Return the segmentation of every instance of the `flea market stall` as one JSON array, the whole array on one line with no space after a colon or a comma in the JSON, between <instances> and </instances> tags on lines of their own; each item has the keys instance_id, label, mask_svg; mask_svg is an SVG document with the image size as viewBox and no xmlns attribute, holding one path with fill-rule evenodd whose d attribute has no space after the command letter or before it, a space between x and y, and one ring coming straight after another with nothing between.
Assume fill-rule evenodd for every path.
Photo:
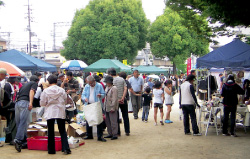
<instances>
[{"instance_id":1,"label":"flea market stall","mask_svg":"<svg viewBox=\"0 0 250 159\"><path fill-rule=\"evenodd\" d=\"M244 79L244 72L248 71L250 67L250 45L247 44L238 39L236 39L230 43L223 46L211 52L204 56L197 59L197 78L199 79L203 77L208 80L197 86L197 91L202 91L205 95L207 92L207 97L202 98L203 102L203 107L200 111L200 114L205 114L205 118L200 115L199 122L201 124L206 124L206 135L209 125L216 125L216 128L218 124L217 115L222 112L223 106L221 103L222 99L220 96L220 91L212 88L212 80L214 79L209 78L213 72L218 72L216 73L224 72L225 77L230 74L234 74L237 83L242 87ZM249 121L249 106L245 105L244 101L243 101L241 96L239 96L239 104L237 107L237 115L241 117L244 120L239 120L245 129L245 126L250 126ZM225 82L226 78L222 81ZM200 88L204 86L206 88ZM218 134L219 128L218 129L217 132ZM221 119L221 115L219 118Z\"/></svg>"}]
</instances>

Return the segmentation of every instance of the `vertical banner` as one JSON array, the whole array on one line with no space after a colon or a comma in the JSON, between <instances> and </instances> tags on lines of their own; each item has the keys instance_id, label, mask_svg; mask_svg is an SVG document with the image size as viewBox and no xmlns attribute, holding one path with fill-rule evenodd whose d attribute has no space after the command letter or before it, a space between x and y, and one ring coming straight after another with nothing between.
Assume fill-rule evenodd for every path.
<instances>
[{"instance_id":1,"label":"vertical banner","mask_svg":"<svg viewBox=\"0 0 250 159\"><path fill-rule=\"evenodd\" d=\"M191 58L188 58L187 61L187 74L188 76L191 72Z\"/></svg>"}]
</instances>

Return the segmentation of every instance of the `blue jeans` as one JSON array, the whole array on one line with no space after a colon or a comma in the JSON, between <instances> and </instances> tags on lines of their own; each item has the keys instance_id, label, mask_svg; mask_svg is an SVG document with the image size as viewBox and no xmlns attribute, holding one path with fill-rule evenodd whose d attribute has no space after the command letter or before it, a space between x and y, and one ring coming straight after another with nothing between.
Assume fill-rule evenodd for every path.
<instances>
[{"instance_id":1,"label":"blue jeans","mask_svg":"<svg viewBox=\"0 0 250 159\"><path fill-rule=\"evenodd\" d=\"M29 119L30 114L30 110L28 110L29 105L29 101L23 100L19 100L21 101L16 102L15 107L15 116L17 131L15 139L19 140L20 141L24 141L27 137L27 131L30 120Z\"/></svg>"},{"instance_id":2,"label":"blue jeans","mask_svg":"<svg viewBox=\"0 0 250 159\"><path fill-rule=\"evenodd\" d=\"M142 119L143 120L147 121L148 119L149 112L150 106L143 106Z\"/></svg>"}]
</instances>

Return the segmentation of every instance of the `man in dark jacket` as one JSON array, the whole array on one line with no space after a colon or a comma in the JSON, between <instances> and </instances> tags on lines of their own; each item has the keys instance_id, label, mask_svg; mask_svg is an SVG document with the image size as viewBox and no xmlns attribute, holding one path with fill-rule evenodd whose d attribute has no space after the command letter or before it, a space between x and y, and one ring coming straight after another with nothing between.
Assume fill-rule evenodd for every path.
<instances>
[{"instance_id":1,"label":"man in dark jacket","mask_svg":"<svg viewBox=\"0 0 250 159\"><path fill-rule=\"evenodd\" d=\"M235 82L234 77L233 75L229 75L226 83L223 85L222 90L222 96L224 97L223 101L224 109L223 130L223 134L224 136L228 136L230 135L228 132L228 127L229 113L231 113L231 128L230 130L231 136L235 137L237 136L235 133L235 127L236 113L238 101L237 95L240 94L244 95L244 90L237 84Z\"/></svg>"}]
</instances>

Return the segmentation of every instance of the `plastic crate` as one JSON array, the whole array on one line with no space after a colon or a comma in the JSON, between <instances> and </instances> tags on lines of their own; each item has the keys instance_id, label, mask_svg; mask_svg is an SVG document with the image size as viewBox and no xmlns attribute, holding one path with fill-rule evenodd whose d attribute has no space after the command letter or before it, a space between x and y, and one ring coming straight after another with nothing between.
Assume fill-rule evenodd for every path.
<instances>
[{"instance_id":1,"label":"plastic crate","mask_svg":"<svg viewBox=\"0 0 250 159\"><path fill-rule=\"evenodd\" d=\"M47 151L48 149L48 137L40 136L37 136L29 138L27 140L27 145L29 150L42 150ZM59 137L55 137L55 150L57 151L61 151L62 149L61 138Z\"/></svg>"}]
</instances>

